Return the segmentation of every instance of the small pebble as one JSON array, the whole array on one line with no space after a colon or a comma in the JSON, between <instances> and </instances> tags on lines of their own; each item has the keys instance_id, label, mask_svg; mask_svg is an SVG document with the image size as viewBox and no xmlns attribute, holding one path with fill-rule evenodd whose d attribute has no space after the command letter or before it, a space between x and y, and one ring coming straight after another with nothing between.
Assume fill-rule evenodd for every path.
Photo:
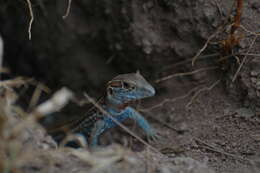
<instances>
[{"instance_id":1,"label":"small pebble","mask_svg":"<svg viewBox=\"0 0 260 173\"><path fill-rule=\"evenodd\" d=\"M236 110L237 116L237 117L241 117L248 118L253 117L255 114L255 112L250 109L246 108L241 108Z\"/></svg>"},{"instance_id":2,"label":"small pebble","mask_svg":"<svg viewBox=\"0 0 260 173\"><path fill-rule=\"evenodd\" d=\"M250 75L251 73L251 76L255 76L253 77L257 76L258 73L255 71L251 71Z\"/></svg>"}]
</instances>

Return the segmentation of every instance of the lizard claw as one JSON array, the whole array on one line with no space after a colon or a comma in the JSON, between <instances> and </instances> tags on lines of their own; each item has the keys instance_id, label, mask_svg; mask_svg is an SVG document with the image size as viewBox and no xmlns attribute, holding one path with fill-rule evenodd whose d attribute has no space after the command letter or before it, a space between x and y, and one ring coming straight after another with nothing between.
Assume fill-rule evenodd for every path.
<instances>
[{"instance_id":1,"label":"lizard claw","mask_svg":"<svg viewBox=\"0 0 260 173\"><path fill-rule=\"evenodd\" d=\"M151 142L149 141L154 142L155 142L161 139L161 136L157 133L155 132L149 135L148 136L148 141Z\"/></svg>"}]
</instances>

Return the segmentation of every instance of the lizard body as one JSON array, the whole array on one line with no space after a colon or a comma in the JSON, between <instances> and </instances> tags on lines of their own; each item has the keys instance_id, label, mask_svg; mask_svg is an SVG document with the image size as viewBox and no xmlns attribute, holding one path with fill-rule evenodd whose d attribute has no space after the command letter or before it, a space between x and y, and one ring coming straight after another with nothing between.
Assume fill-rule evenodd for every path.
<instances>
[{"instance_id":1,"label":"lizard body","mask_svg":"<svg viewBox=\"0 0 260 173\"><path fill-rule=\"evenodd\" d=\"M137 72L137 73L122 74L117 76L107 83L106 96L102 99L101 104L104 110L114 117L117 121L122 122L128 118L135 120L139 126L144 130L148 137L153 137L156 135L154 130L144 118L144 117L133 108L128 105L132 101L138 100L155 95L155 89L144 79L142 75ZM99 111L93 108L83 119L77 122L76 127L71 131L79 135L83 135L88 143L90 141L90 146L94 147L98 145L98 139L101 134L107 130L118 125L110 118Z\"/></svg>"}]
</instances>

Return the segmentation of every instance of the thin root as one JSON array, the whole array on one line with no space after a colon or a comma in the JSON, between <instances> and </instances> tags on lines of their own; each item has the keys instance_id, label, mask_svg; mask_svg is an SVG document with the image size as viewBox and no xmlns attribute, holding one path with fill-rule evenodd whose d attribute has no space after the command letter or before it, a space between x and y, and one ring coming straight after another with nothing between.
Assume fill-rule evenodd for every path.
<instances>
[{"instance_id":1,"label":"thin root","mask_svg":"<svg viewBox=\"0 0 260 173\"><path fill-rule=\"evenodd\" d=\"M64 14L63 19L66 19L68 16L70 12L71 6L71 4L72 0L68 0L68 4L65 15Z\"/></svg>"},{"instance_id":2,"label":"thin root","mask_svg":"<svg viewBox=\"0 0 260 173\"><path fill-rule=\"evenodd\" d=\"M204 71L213 70L217 69L219 67L215 66L212 66L214 67L209 67L203 68L188 72L181 73L177 73L175 74L169 75L165 77L155 80L155 83L159 83L163 81L168 80L174 77L176 77L190 75L200 72Z\"/></svg>"},{"instance_id":3,"label":"thin root","mask_svg":"<svg viewBox=\"0 0 260 173\"><path fill-rule=\"evenodd\" d=\"M197 142L202 144L206 146L203 146L203 148L205 148L211 151L217 152L218 153L231 157L235 159L246 161L247 161L252 164L253 162L253 160L248 159L244 158L241 156L236 155L229 153L228 153L224 151L222 151L219 149L210 144L206 143L206 142L201 140L201 139L194 137L193 139Z\"/></svg>"},{"instance_id":4,"label":"thin root","mask_svg":"<svg viewBox=\"0 0 260 173\"><path fill-rule=\"evenodd\" d=\"M222 25L211 35L210 35L206 42L203 46L196 54L192 59L192 66L194 66L195 62L197 59L201 54L207 47L208 45L212 40L213 39L221 32L223 31L225 27L222 26Z\"/></svg>"},{"instance_id":5,"label":"thin root","mask_svg":"<svg viewBox=\"0 0 260 173\"><path fill-rule=\"evenodd\" d=\"M186 107L186 109L190 108L190 107L194 101L198 96L198 95L204 91L209 91L213 89L216 85L220 83L221 79L218 80L208 87L204 87L200 89L196 92L188 103L185 107Z\"/></svg>"},{"instance_id":6,"label":"thin root","mask_svg":"<svg viewBox=\"0 0 260 173\"><path fill-rule=\"evenodd\" d=\"M31 40L31 32L32 24L34 20L34 16L32 8L31 0L26 0L28 5L30 15L30 19L28 29L29 40Z\"/></svg>"},{"instance_id":7,"label":"thin root","mask_svg":"<svg viewBox=\"0 0 260 173\"><path fill-rule=\"evenodd\" d=\"M240 64L240 65L237 70L232 80L233 83L236 79L239 73L247 58L247 55L245 55L241 63ZM253 39L250 45L246 54L248 54L251 49L253 46L258 36L257 34Z\"/></svg>"},{"instance_id":8,"label":"thin root","mask_svg":"<svg viewBox=\"0 0 260 173\"><path fill-rule=\"evenodd\" d=\"M259 36L260 34L260 32L259 31L255 32L248 30L245 26L241 25L240 24L240 28L243 29L243 30L251 35Z\"/></svg>"},{"instance_id":9,"label":"thin root","mask_svg":"<svg viewBox=\"0 0 260 173\"><path fill-rule=\"evenodd\" d=\"M196 87L191 90L186 94L182 96L180 96L176 98L169 99L167 98L163 100L160 104L157 104L149 108L138 109L139 111L144 112L149 112L157 108L161 107L165 104L170 102L172 103L177 101L181 99L184 99L193 94L199 87L200 86Z\"/></svg>"}]
</instances>

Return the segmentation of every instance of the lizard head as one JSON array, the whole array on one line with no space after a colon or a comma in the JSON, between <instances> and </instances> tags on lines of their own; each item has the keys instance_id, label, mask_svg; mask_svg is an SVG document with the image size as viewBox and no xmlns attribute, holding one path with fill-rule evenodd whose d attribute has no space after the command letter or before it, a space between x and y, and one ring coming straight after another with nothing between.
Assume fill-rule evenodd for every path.
<instances>
[{"instance_id":1,"label":"lizard head","mask_svg":"<svg viewBox=\"0 0 260 173\"><path fill-rule=\"evenodd\" d=\"M125 104L130 102L148 97L154 96L155 94L155 90L144 78L139 72L135 73L132 73L119 75L114 78L110 81L108 82L107 87L107 97L108 101L114 104Z\"/></svg>"}]
</instances>

